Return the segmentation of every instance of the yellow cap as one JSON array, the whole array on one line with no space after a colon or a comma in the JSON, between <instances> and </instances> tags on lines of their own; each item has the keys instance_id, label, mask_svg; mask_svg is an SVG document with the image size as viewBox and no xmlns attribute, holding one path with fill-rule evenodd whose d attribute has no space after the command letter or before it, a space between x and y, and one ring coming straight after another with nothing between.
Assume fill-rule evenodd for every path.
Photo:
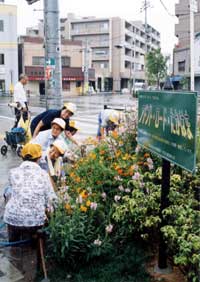
<instances>
[{"instance_id":1,"label":"yellow cap","mask_svg":"<svg viewBox=\"0 0 200 282\"><path fill-rule=\"evenodd\" d=\"M60 153L61 155L65 155L64 154L67 148L66 147L65 143L61 140L58 140L54 141L52 145L56 147Z\"/></svg>"},{"instance_id":2,"label":"yellow cap","mask_svg":"<svg viewBox=\"0 0 200 282\"><path fill-rule=\"evenodd\" d=\"M29 155L33 158L32 159L40 158L42 155L42 147L38 144L27 143L22 149L21 154L23 158L28 155Z\"/></svg>"},{"instance_id":3,"label":"yellow cap","mask_svg":"<svg viewBox=\"0 0 200 282\"><path fill-rule=\"evenodd\" d=\"M75 121L74 120L70 120L69 122L69 126L77 130L79 130L79 128L77 126Z\"/></svg>"}]
</instances>

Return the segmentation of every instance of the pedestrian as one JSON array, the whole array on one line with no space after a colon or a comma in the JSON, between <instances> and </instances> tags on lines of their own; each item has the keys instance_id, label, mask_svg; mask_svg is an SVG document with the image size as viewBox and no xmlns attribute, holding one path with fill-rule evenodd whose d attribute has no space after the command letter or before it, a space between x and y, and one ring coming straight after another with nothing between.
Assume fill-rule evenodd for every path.
<instances>
[{"instance_id":1,"label":"pedestrian","mask_svg":"<svg viewBox=\"0 0 200 282\"><path fill-rule=\"evenodd\" d=\"M72 103L65 103L62 109L60 110L56 110L54 109L48 110L36 116L32 121L30 126L31 128L31 133L34 139L37 136L40 131L42 131L47 130L51 128L51 122L56 118L60 118L64 119L66 123L66 128L69 123L69 119L76 111L76 105Z\"/></svg>"},{"instance_id":2,"label":"pedestrian","mask_svg":"<svg viewBox=\"0 0 200 282\"><path fill-rule=\"evenodd\" d=\"M21 114L25 122L28 118L28 106L26 94L24 87L27 83L28 81L28 77L24 74L20 74L19 79L14 88L14 102L16 103L15 112L15 122L14 127L17 127L19 120L21 116Z\"/></svg>"},{"instance_id":3,"label":"pedestrian","mask_svg":"<svg viewBox=\"0 0 200 282\"><path fill-rule=\"evenodd\" d=\"M120 119L120 115L119 111L114 110L112 109L108 109L106 108L99 113L98 118L98 127L97 136L99 140L103 138L106 132L106 136L108 136L109 131L114 131L117 127L119 125Z\"/></svg>"},{"instance_id":4,"label":"pedestrian","mask_svg":"<svg viewBox=\"0 0 200 282\"><path fill-rule=\"evenodd\" d=\"M9 177L9 185L11 188L11 195L6 205L4 215L4 221L8 226L8 231L9 241L11 242L28 239L34 235L38 229L44 226L46 219L46 210L51 209L53 202L57 197L53 189L49 176L45 171L41 169L38 163L42 154L42 150L40 145L27 143L23 148L21 154L24 162L18 167L10 170Z\"/></svg>"},{"instance_id":5,"label":"pedestrian","mask_svg":"<svg viewBox=\"0 0 200 282\"><path fill-rule=\"evenodd\" d=\"M62 138L60 135L63 131L65 129L66 125L65 121L61 118L55 118L51 123L51 129L39 132L39 134L34 138L29 143L38 144L42 147L42 151L45 152L50 145L52 145L55 140L62 140Z\"/></svg>"}]
</instances>

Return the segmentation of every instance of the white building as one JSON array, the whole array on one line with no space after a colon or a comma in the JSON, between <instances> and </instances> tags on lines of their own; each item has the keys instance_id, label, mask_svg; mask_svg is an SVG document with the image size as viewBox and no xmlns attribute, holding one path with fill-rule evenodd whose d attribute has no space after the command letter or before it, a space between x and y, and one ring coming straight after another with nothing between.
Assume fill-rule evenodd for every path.
<instances>
[{"instance_id":1,"label":"white building","mask_svg":"<svg viewBox=\"0 0 200 282\"><path fill-rule=\"evenodd\" d=\"M8 91L13 89L13 85L17 82L18 78L18 56L17 33L17 7L13 5L8 5L0 2L0 91Z\"/></svg>"}]
</instances>

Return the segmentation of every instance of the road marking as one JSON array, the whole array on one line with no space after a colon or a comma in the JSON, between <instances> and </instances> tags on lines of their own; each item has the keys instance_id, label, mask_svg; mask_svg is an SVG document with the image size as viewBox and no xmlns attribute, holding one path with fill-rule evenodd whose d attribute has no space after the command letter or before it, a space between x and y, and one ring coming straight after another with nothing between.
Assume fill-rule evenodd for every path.
<instances>
[{"instance_id":1,"label":"road marking","mask_svg":"<svg viewBox=\"0 0 200 282\"><path fill-rule=\"evenodd\" d=\"M14 118L4 116L0 116L0 118L11 120L14 120Z\"/></svg>"}]
</instances>

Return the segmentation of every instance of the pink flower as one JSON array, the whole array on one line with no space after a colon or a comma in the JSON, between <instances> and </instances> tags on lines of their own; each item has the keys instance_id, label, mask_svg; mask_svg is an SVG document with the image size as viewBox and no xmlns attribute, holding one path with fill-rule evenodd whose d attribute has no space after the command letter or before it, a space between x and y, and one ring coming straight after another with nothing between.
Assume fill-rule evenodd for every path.
<instances>
[{"instance_id":1,"label":"pink flower","mask_svg":"<svg viewBox=\"0 0 200 282\"><path fill-rule=\"evenodd\" d=\"M138 144L135 150L135 153L139 153L139 152L141 148Z\"/></svg>"},{"instance_id":2,"label":"pink flower","mask_svg":"<svg viewBox=\"0 0 200 282\"><path fill-rule=\"evenodd\" d=\"M126 193L130 193L132 191L128 188L126 188L125 191Z\"/></svg>"},{"instance_id":3,"label":"pink flower","mask_svg":"<svg viewBox=\"0 0 200 282\"><path fill-rule=\"evenodd\" d=\"M153 161L151 158L147 158L147 163L149 170L152 170L154 168Z\"/></svg>"},{"instance_id":4,"label":"pink flower","mask_svg":"<svg viewBox=\"0 0 200 282\"><path fill-rule=\"evenodd\" d=\"M107 196L105 192L104 191L101 195L103 199L103 201L105 201Z\"/></svg>"},{"instance_id":5,"label":"pink flower","mask_svg":"<svg viewBox=\"0 0 200 282\"><path fill-rule=\"evenodd\" d=\"M133 180L139 180L140 178L140 173L138 172L136 172L132 177Z\"/></svg>"},{"instance_id":6,"label":"pink flower","mask_svg":"<svg viewBox=\"0 0 200 282\"><path fill-rule=\"evenodd\" d=\"M101 246L102 245L102 241L98 239L97 239L94 241L94 245Z\"/></svg>"},{"instance_id":7,"label":"pink flower","mask_svg":"<svg viewBox=\"0 0 200 282\"><path fill-rule=\"evenodd\" d=\"M124 191L124 187L121 185L117 188L122 192Z\"/></svg>"},{"instance_id":8,"label":"pink flower","mask_svg":"<svg viewBox=\"0 0 200 282\"><path fill-rule=\"evenodd\" d=\"M114 177L115 180L122 181L122 178L118 175Z\"/></svg>"},{"instance_id":9,"label":"pink flower","mask_svg":"<svg viewBox=\"0 0 200 282\"><path fill-rule=\"evenodd\" d=\"M107 233L111 233L113 229L113 225L111 224L108 225L108 227L107 225L105 229Z\"/></svg>"},{"instance_id":10,"label":"pink flower","mask_svg":"<svg viewBox=\"0 0 200 282\"><path fill-rule=\"evenodd\" d=\"M115 202L118 202L121 198L121 196L115 195L114 198Z\"/></svg>"},{"instance_id":11,"label":"pink flower","mask_svg":"<svg viewBox=\"0 0 200 282\"><path fill-rule=\"evenodd\" d=\"M90 207L92 210L96 210L97 208L97 203L95 202L91 202Z\"/></svg>"}]
</instances>

